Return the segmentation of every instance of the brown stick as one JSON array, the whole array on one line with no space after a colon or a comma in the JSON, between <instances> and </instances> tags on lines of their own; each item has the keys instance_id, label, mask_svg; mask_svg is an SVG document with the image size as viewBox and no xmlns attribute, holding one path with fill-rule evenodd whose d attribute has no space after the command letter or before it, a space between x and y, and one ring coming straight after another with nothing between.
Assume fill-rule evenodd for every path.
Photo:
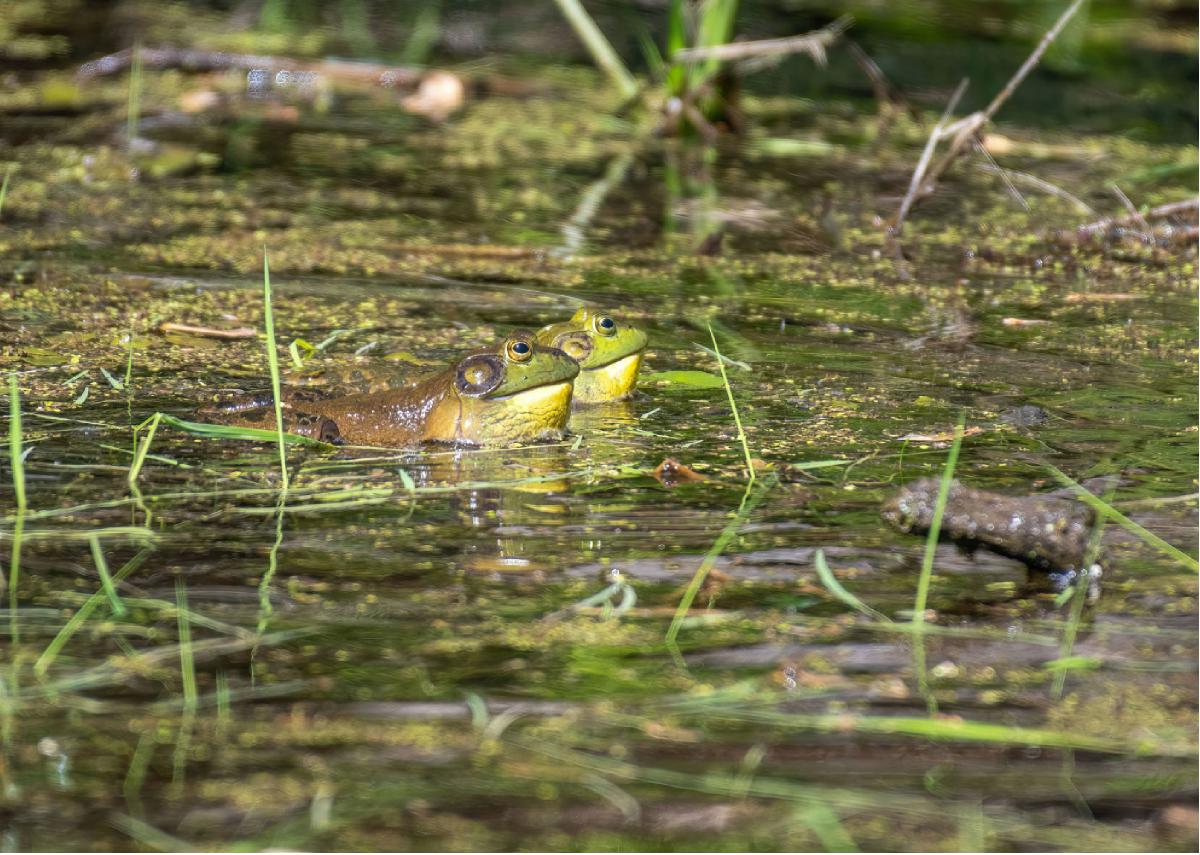
<instances>
[{"instance_id":1,"label":"brown stick","mask_svg":"<svg viewBox=\"0 0 1200 855\"><path fill-rule=\"evenodd\" d=\"M889 231L893 237L897 237L902 229L904 221L921 187L927 168L937 144L943 133L950 116L964 93L969 82L968 78L963 78L949 100L938 123L933 129L913 173L908 190L903 199Z\"/></svg>"},{"instance_id":2,"label":"brown stick","mask_svg":"<svg viewBox=\"0 0 1200 855\"><path fill-rule=\"evenodd\" d=\"M716 46L681 49L674 52L670 59L688 63L714 59L725 61L770 56L778 56L802 52L807 53L819 64L825 64L825 47L837 39L853 22L853 18L846 14L825 27L807 34L789 37L730 43Z\"/></svg>"},{"instance_id":3,"label":"brown stick","mask_svg":"<svg viewBox=\"0 0 1200 855\"><path fill-rule=\"evenodd\" d=\"M202 337L231 340L253 338L257 334L253 328L243 327L231 329L223 329L170 322L164 322L157 328L161 334L179 333Z\"/></svg>"},{"instance_id":4,"label":"brown stick","mask_svg":"<svg viewBox=\"0 0 1200 855\"><path fill-rule=\"evenodd\" d=\"M1181 214L1200 211L1200 197L1172 203L1167 203L1156 207L1143 214L1130 214L1120 217L1108 217L1067 230L1061 230L1053 235L1057 240L1068 243L1078 243L1094 236L1134 225L1147 224L1142 228L1150 228L1149 222ZM1196 226L1190 226L1182 230L1175 230L1163 235L1161 228L1158 233L1170 243L1189 240L1196 230ZM1149 234L1154 235L1153 229Z\"/></svg>"},{"instance_id":5,"label":"brown stick","mask_svg":"<svg viewBox=\"0 0 1200 855\"><path fill-rule=\"evenodd\" d=\"M975 136L974 147L984 158L994 173L999 175L1009 192L1026 213L1030 210L1029 205L1008 175L1007 171L998 164L979 138Z\"/></svg>"},{"instance_id":6,"label":"brown stick","mask_svg":"<svg viewBox=\"0 0 1200 855\"><path fill-rule=\"evenodd\" d=\"M1153 241L1152 229L1149 223L1143 215L1138 211L1129 198L1119 187L1115 182L1111 186L1112 192L1116 195L1128 212L1130 217L1141 227L1143 238L1148 241Z\"/></svg>"},{"instance_id":7,"label":"brown stick","mask_svg":"<svg viewBox=\"0 0 1200 855\"><path fill-rule=\"evenodd\" d=\"M1073 0L1072 4L1064 11L1022 65L984 110L974 113L957 123L953 128L957 133L947 151L928 173L927 192L931 192L940 176L959 156L967 144L977 137L981 129L989 122L1038 63L1050 45L1082 5L1085 0Z\"/></svg>"},{"instance_id":8,"label":"brown stick","mask_svg":"<svg viewBox=\"0 0 1200 855\"><path fill-rule=\"evenodd\" d=\"M1045 193L1068 201L1085 214L1094 215L1094 210L1080 199L1062 188L1036 176L1015 170L1007 169L1002 171L1011 179L1018 180ZM981 164L979 168L991 172L998 172L1002 169L997 165Z\"/></svg>"}]
</instances>

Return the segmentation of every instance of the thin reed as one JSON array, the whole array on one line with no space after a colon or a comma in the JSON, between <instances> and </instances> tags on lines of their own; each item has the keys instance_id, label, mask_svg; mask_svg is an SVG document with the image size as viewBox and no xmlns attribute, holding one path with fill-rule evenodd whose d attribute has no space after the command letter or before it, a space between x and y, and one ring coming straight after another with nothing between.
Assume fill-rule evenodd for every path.
<instances>
[{"instance_id":1,"label":"thin reed","mask_svg":"<svg viewBox=\"0 0 1200 855\"><path fill-rule=\"evenodd\" d=\"M107 599L105 592L102 587L90 596L71 617L47 646L35 663L33 669L37 676L43 676L62 650L81 626L85 623L98 606ZM112 576L112 582L117 584L141 566L153 551L153 547L145 546Z\"/></svg>"},{"instance_id":2,"label":"thin reed","mask_svg":"<svg viewBox=\"0 0 1200 855\"><path fill-rule=\"evenodd\" d=\"M942 474L934 510L927 537L911 620L913 631L913 649L914 669L922 695L926 698L931 713L936 712L936 702L928 691L925 657L924 622L936 551L943 518L964 434L965 414L962 414L955 428L954 436Z\"/></svg>"},{"instance_id":3,"label":"thin reed","mask_svg":"<svg viewBox=\"0 0 1200 855\"><path fill-rule=\"evenodd\" d=\"M9 448L12 479L18 512L23 513L27 508L22 441L22 425L20 395L15 374L9 374Z\"/></svg>"},{"instance_id":4,"label":"thin reed","mask_svg":"<svg viewBox=\"0 0 1200 855\"><path fill-rule=\"evenodd\" d=\"M140 475L141 470L145 462L159 424L163 418L163 413L156 413L134 429L134 437L135 447L134 458L131 464L127 480L131 486L135 485ZM145 428L146 434L139 442L138 435Z\"/></svg>"},{"instance_id":5,"label":"thin reed","mask_svg":"<svg viewBox=\"0 0 1200 855\"><path fill-rule=\"evenodd\" d=\"M120 617L125 615L127 610L118 594L113 580L110 575L99 537L93 536L90 539L90 546L94 564L101 581L102 589L109 602L111 610L114 616Z\"/></svg>"},{"instance_id":6,"label":"thin reed","mask_svg":"<svg viewBox=\"0 0 1200 855\"><path fill-rule=\"evenodd\" d=\"M0 213L2 213L8 190L11 177L15 169L15 164L10 164L6 169L2 183L0 183Z\"/></svg>"},{"instance_id":7,"label":"thin reed","mask_svg":"<svg viewBox=\"0 0 1200 855\"><path fill-rule=\"evenodd\" d=\"M263 258L264 321L268 361L272 385L272 391L276 424L281 480L281 489L286 492L289 485L289 479L287 466L285 433L283 425L280 376L272 306L272 294L267 251L264 246Z\"/></svg>"},{"instance_id":8,"label":"thin reed","mask_svg":"<svg viewBox=\"0 0 1200 855\"><path fill-rule=\"evenodd\" d=\"M1093 494L1073 479L1052 465L1046 463L1046 467L1058 481L1072 490L1078 498L1094 510L1098 517L1102 514L1130 532L1158 551L1178 561L1184 566L1193 571L1200 571L1200 563L1195 559L1127 517L1111 505Z\"/></svg>"},{"instance_id":9,"label":"thin reed","mask_svg":"<svg viewBox=\"0 0 1200 855\"><path fill-rule=\"evenodd\" d=\"M638 83L579 0L555 0L560 10L600 68L609 78L623 98L631 99L638 94Z\"/></svg>"},{"instance_id":10,"label":"thin reed","mask_svg":"<svg viewBox=\"0 0 1200 855\"><path fill-rule=\"evenodd\" d=\"M665 637L666 644L670 647L674 646L683 623L700 589L713 566L753 511L778 482L777 476L771 475L758 485L747 485L747 492L739 509L732 520L727 524L701 561L679 603Z\"/></svg>"},{"instance_id":11,"label":"thin reed","mask_svg":"<svg viewBox=\"0 0 1200 855\"><path fill-rule=\"evenodd\" d=\"M732 414L737 430L738 438L743 450L746 467L748 481L752 483L756 480L755 469L748 442L733 393L729 382L724 359L721 355L716 337L710 323L708 329L724 387L726 391Z\"/></svg>"},{"instance_id":12,"label":"thin reed","mask_svg":"<svg viewBox=\"0 0 1200 855\"><path fill-rule=\"evenodd\" d=\"M183 706L185 711L194 712L198 706L198 695L195 670L194 655L185 582L181 579L176 584L177 619L181 676L183 692Z\"/></svg>"},{"instance_id":13,"label":"thin reed","mask_svg":"<svg viewBox=\"0 0 1200 855\"><path fill-rule=\"evenodd\" d=\"M882 622L890 622L890 618L863 602L843 587L834 575L826 560L823 549L817 549L814 558L814 565L820 580L826 589L837 599L852 608Z\"/></svg>"}]
</instances>

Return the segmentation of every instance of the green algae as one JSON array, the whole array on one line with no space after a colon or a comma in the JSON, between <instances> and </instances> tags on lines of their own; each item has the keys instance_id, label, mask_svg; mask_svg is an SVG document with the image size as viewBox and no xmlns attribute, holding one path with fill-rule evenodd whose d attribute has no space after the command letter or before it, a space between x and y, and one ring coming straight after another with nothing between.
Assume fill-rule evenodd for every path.
<instances>
[{"instance_id":1,"label":"green algae","mask_svg":"<svg viewBox=\"0 0 1200 855\"><path fill-rule=\"evenodd\" d=\"M1180 848L1194 842L1159 823L1194 780L1194 677L1196 578L1135 542L1115 545L1102 599L1085 612L1076 651L1088 668L1054 667L1064 615L1021 566L936 551L925 639L930 688L943 717L925 718L906 637L849 609L821 583L818 548L861 599L887 615L911 606L921 544L882 528L876 508L895 484L940 472L958 412L967 413L959 476L1003 490L1048 490L1047 461L1078 478L1122 472L1118 502L1195 493L1195 265L1188 248L1055 244L1050 233L1081 221L1069 201L1031 194L1023 212L992 174L963 165L908 223L912 278L899 277L880 226L928 131L903 117L878 149L874 117L785 97L747 97L751 139L693 157L710 168L693 182L706 213L665 187L673 143L632 139L638 127L586 71L546 75L556 94L478 99L440 130L401 113L380 93L357 93L331 116L312 105L241 102L235 80L206 81L230 101L190 142L153 160L127 154L109 134L124 120L126 80L103 80L70 90L62 73L0 96L4 112L59 104L82 112L76 129L46 119L47 139L6 147L3 160L18 164L0 223L0 371L18 371L29 510L4 672L5 786L20 845L170 843L217 848L809 848L846 838L863 848L947 848L969 835L995 848ZM162 322L263 328L256 274L269 242L284 382L338 391L404 381L511 330L560 318L581 300L614 305L652 336L641 392L630 405L577 415L577 436L559 445L477 452L292 450L289 508L278 511L273 441L221 442L160 428L149 451L133 432L153 412L182 420L220 395L268 388L260 339L220 341L158 333ZM1195 146L1015 125L1000 130L1017 147L1005 164L1069 187L1097 211L1120 212L1106 187L1138 172L1137 203L1171 202L1188 193ZM744 450L717 387L660 385L704 363L705 324L719 330L723 354L751 367L729 371L749 445L783 481L737 525ZM584 189L631 149L630 178L610 192L576 254L554 252ZM1194 549L1195 501L1129 512L1185 553ZM146 71L142 115L173 108L196 82L176 72ZM685 614L676 657L662 641L708 545L727 538ZM88 532L116 532L103 545L126 615L110 610L88 555ZM646 475L670 455L710 479L669 489ZM616 569L637 599L629 608L574 608L611 584ZM720 256L692 255L705 215L728 224ZM1015 427L1002 416L1023 403L1046 409L1045 424ZM275 46L319 52L319 34L289 33ZM286 371L288 342L329 342ZM97 830L94 812L133 818ZM466 695L488 707L475 730ZM1135 823L1104 814L1126 802ZM7 539L15 509L0 496Z\"/></svg>"}]
</instances>

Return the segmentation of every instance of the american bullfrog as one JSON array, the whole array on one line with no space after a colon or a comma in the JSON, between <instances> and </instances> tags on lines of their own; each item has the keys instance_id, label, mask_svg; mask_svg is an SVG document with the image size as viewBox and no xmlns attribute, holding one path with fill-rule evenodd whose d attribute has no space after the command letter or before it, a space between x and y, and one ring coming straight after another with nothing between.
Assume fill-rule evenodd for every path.
<instances>
[{"instance_id":1,"label":"american bullfrog","mask_svg":"<svg viewBox=\"0 0 1200 855\"><path fill-rule=\"evenodd\" d=\"M491 445L562 437L569 417L573 380L580 371L575 361L560 349L539 344L530 332L516 331L497 348L468 354L454 365L415 384L405 387L320 400L294 392L284 396L285 430L324 441L390 447L410 447L423 442L441 442L468 445ZM203 416L242 426L271 429L276 426L270 394L232 408L201 410Z\"/></svg>"},{"instance_id":2,"label":"american bullfrog","mask_svg":"<svg viewBox=\"0 0 1200 855\"><path fill-rule=\"evenodd\" d=\"M536 334L536 340L543 345L559 348L579 363L580 372L574 383L574 401L579 405L623 400L632 394L647 339L645 332L627 324L619 324L611 315L589 308L580 308L568 321L545 326Z\"/></svg>"}]
</instances>

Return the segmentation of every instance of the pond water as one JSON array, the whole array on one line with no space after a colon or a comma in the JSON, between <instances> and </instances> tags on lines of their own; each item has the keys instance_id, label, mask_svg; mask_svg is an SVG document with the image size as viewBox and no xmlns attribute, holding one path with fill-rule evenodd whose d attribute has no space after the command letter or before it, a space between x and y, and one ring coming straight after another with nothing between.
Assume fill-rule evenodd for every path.
<instances>
[{"instance_id":1,"label":"pond water","mask_svg":"<svg viewBox=\"0 0 1200 855\"><path fill-rule=\"evenodd\" d=\"M324 107L300 94L245 98L238 76L146 72L140 154L123 146L126 78L98 79L57 106L6 92L0 161L17 163L0 216L0 367L19 387L26 511L20 513L7 455L0 490L0 545L7 571L0 629L0 844L5 849L183 849L1195 850L1196 839L1196 303L1194 242L1061 241L1053 234L1121 210L1113 182L1149 206L1186 199L1196 189L1194 144L1005 124L989 142L1006 166L1068 190L1077 200L1022 187L1025 211L982 158L964 160L911 215L899 259L883 236L934 119L897 118L885 135L869 107L823 110L804 99L748 94L749 136L710 147L653 138L589 72L558 67L521 81L537 90L475 97L444 126L395 110L394 94L351 88ZM576 411L566 440L514 449L289 449L286 492L274 444L199 437L162 421L149 439L144 422L158 412L185 419L218 396L270 388L262 335L227 340L159 331L163 322L263 329L262 250L269 252L283 382L332 392L395 386L520 327L536 328L592 303L647 331L651 340L634 400ZM879 505L903 483L942 472L958 418L967 426L955 474L970 485L1022 495L1063 489L1054 470L1090 485L1167 547L1108 523L1100 598L1065 602L1045 576L986 551L938 545L923 634L909 623L926 542L886 527ZM31 74L20 90L75 86L68 68ZM747 441L744 452L708 330L719 346ZM701 477L674 484L654 473L670 457ZM212 92L219 105L198 116L178 107L193 92ZM856 611L828 580L829 574L873 612ZM705 371L699 386L668 371ZM672 625L691 584L692 608Z\"/></svg>"}]
</instances>

